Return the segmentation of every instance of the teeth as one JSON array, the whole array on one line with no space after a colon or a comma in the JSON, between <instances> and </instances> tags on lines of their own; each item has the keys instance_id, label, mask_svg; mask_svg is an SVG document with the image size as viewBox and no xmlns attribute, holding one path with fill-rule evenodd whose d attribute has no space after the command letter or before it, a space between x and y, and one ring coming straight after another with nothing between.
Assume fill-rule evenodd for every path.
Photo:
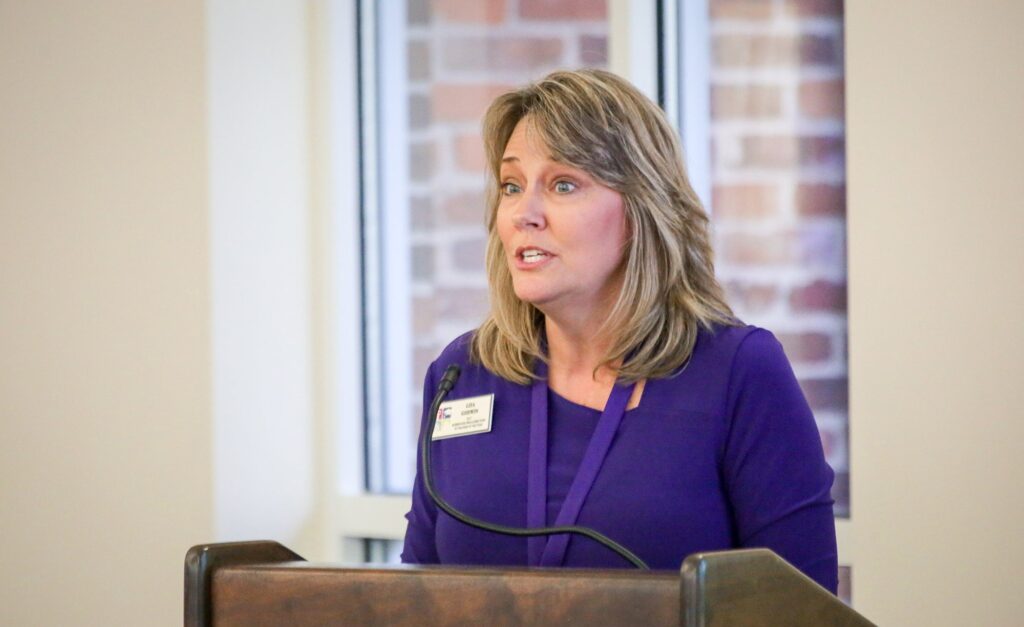
<instances>
[{"instance_id":1,"label":"teeth","mask_svg":"<svg viewBox=\"0 0 1024 627\"><path fill-rule=\"evenodd\" d=\"M522 256L523 260L527 263L536 263L548 256L546 253L540 251L534 250L523 251Z\"/></svg>"}]
</instances>

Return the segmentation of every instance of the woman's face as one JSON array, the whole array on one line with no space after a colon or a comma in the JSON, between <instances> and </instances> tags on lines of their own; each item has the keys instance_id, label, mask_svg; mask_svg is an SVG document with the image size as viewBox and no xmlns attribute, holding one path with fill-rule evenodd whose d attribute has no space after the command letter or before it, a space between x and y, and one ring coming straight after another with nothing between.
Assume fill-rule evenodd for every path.
<instances>
[{"instance_id":1,"label":"woman's face","mask_svg":"<svg viewBox=\"0 0 1024 627\"><path fill-rule=\"evenodd\" d=\"M621 286L624 249L628 233L622 196L581 170L555 161L527 118L516 126L505 148L500 173L501 197L496 216L496 226L513 280L516 295L548 315L557 314L584 317L611 307Z\"/></svg>"}]
</instances>

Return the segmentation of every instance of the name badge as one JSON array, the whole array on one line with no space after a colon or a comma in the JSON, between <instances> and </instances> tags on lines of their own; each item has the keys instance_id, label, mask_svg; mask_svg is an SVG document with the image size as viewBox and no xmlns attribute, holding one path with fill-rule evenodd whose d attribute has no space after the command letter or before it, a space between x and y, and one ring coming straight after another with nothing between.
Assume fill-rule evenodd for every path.
<instances>
[{"instance_id":1,"label":"name badge","mask_svg":"<svg viewBox=\"0 0 1024 627\"><path fill-rule=\"evenodd\" d=\"M492 412L494 393L491 394L448 401L440 404L431 440L436 440L490 432L492 424Z\"/></svg>"}]
</instances>

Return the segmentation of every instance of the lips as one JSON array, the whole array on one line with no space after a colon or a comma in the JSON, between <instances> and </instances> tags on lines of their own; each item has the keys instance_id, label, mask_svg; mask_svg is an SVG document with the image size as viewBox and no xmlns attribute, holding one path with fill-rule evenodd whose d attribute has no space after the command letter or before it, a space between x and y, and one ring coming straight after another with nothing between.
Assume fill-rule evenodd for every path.
<instances>
[{"instance_id":1,"label":"lips","mask_svg":"<svg viewBox=\"0 0 1024 627\"><path fill-rule=\"evenodd\" d=\"M515 256L516 266L522 269L528 269L542 266L554 256L551 252L541 248L533 246L521 246L516 249Z\"/></svg>"},{"instance_id":2,"label":"lips","mask_svg":"<svg viewBox=\"0 0 1024 627\"><path fill-rule=\"evenodd\" d=\"M550 252L538 247L528 246L522 246L517 248L515 253L517 258L525 261L529 263L535 263L552 256Z\"/></svg>"},{"instance_id":3,"label":"lips","mask_svg":"<svg viewBox=\"0 0 1024 627\"><path fill-rule=\"evenodd\" d=\"M549 256L547 253L538 250L530 249L522 253L521 257L525 262L530 264L537 263Z\"/></svg>"}]
</instances>

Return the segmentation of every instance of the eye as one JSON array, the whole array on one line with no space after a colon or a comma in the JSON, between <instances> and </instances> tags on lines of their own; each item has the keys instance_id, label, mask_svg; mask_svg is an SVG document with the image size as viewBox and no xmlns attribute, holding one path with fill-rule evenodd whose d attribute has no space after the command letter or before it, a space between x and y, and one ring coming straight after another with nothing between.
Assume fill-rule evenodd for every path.
<instances>
[{"instance_id":1,"label":"eye","mask_svg":"<svg viewBox=\"0 0 1024 627\"><path fill-rule=\"evenodd\" d=\"M518 193L522 191L520 187L515 183L510 182L506 182L501 185L501 191L504 196L510 196Z\"/></svg>"},{"instance_id":2,"label":"eye","mask_svg":"<svg viewBox=\"0 0 1024 627\"><path fill-rule=\"evenodd\" d=\"M557 181L554 185L554 189L556 193L563 194L567 194L573 192L577 187L576 183L566 180Z\"/></svg>"}]
</instances>

